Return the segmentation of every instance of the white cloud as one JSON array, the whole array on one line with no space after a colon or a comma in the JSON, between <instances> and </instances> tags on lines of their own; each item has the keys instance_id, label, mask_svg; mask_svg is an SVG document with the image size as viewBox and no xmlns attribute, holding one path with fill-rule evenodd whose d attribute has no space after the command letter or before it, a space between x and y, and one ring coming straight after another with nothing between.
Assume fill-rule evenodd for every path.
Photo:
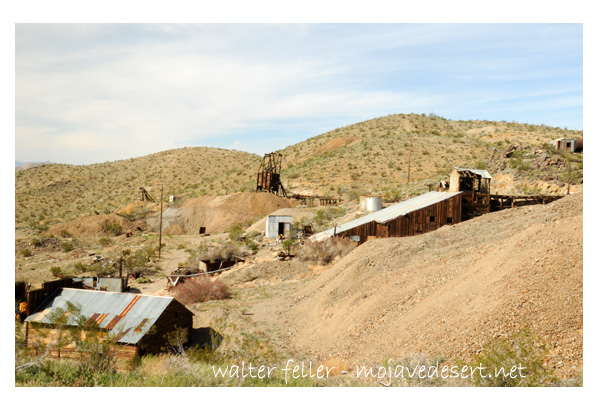
<instances>
[{"instance_id":1,"label":"white cloud","mask_svg":"<svg viewBox=\"0 0 599 411\"><path fill-rule=\"evenodd\" d=\"M478 61L475 55L452 63L451 54L443 55L443 49L430 49L431 45L459 43L474 33L485 32L484 27L412 25L349 26L279 25L244 25L42 26L30 25L17 28L16 89L16 150L18 160L41 160L31 157L40 146L56 146L58 158L49 160L67 162L94 162L146 154L156 151L209 141L221 136L223 146L248 146L247 142L241 143L244 135L254 135L252 145L258 145L255 131L275 128L298 122L313 123L316 131L320 125L347 119L357 121L398 112L442 112L456 97L446 84L440 88L436 83L466 82L481 73L490 81L508 81L521 75L516 68L522 62L516 57L504 71L495 69L493 61ZM462 90L458 98L466 100L473 90ZM532 78L539 77L525 70L518 70ZM480 47L466 42L470 49ZM485 36L492 37L494 28ZM553 76L545 71L539 75ZM469 64L476 68L467 71Z\"/></svg>"}]
</instances>

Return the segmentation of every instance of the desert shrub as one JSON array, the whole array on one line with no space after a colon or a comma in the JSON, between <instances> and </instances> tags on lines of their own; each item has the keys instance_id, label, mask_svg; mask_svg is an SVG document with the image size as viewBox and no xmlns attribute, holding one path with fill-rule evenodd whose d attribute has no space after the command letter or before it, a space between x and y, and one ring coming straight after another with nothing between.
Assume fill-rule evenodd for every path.
<instances>
[{"instance_id":1,"label":"desert shrub","mask_svg":"<svg viewBox=\"0 0 599 411\"><path fill-rule=\"evenodd\" d=\"M284 251L290 256L298 243L297 236L294 232L290 237L282 241L281 244Z\"/></svg>"},{"instance_id":2,"label":"desert shrub","mask_svg":"<svg viewBox=\"0 0 599 411\"><path fill-rule=\"evenodd\" d=\"M257 245L252 242L249 244L240 245L239 243L227 242L221 245L210 248L206 242L202 242L196 249L188 250L189 254L190 254L184 265L185 267L192 268L197 268L200 261L209 261L213 262L218 261L229 261L237 258L241 259L253 253L252 243L257 251Z\"/></svg>"},{"instance_id":3,"label":"desert shrub","mask_svg":"<svg viewBox=\"0 0 599 411\"><path fill-rule=\"evenodd\" d=\"M29 257L33 255L33 254L28 248L20 250L20 254L24 257Z\"/></svg>"},{"instance_id":4,"label":"desert shrub","mask_svg":"<svg viewBox=\"0 0 599 411\"><path fill-rule=\"evenodd\" d=\"M155 256L157 248L154 245L154 247L146 245L133 253L128 249L123 250L121 254L123 261L123 267L129 275L136 271L141 271L145 269L147 265Z\"/></svg>"},{"instance_id":5,"label":"desert shrub","mask_svg":"<svg viewBox=\"0 0 599 411\"><path fill-rule=\"evenodd\" d=\"M44 244L43 243L42 239L36 237L31 240L31 245L34 247L40 247Z\"/></svg>"},{"instance_id":6,"label":"desert shrub","mask_svg":"<svg viewBox=\"0 0 599 411\"><path fill-rule=\"evenodd\" d=\"M529 329L525 329L507 338L496 340L486 345L481 353L474 357L474 366L484 366L490 375L484 378L478 373L473 374L474 382L477 386L545 386L554 384L557 380L549 369L545 368L544 361L547 354L547 349L538 337L532 336ZM517 371L518 367L522 368L521 373ZM510 375L511 370L515 371Z\"/></svg>"},{"instance_id":7,"label":"desert shrub","mask_svg":"<svg viewBox=\"0 0 599 411\"><path fill-rule=\"evenodd\" d=\"M61 268L57 266L54 266L50 268L51 273L55 276L56 276L63 273Z\"/></svg>"},{"instance_id":8,"label":"desert shrub","mask_svg":"<svg viewBox=\"0 0 599 411\"><path fill-rule=\"evenodd\" d=\"M128 213L122 213L116 214L132 222L143 218L147 216L150 212L151 211L145 208L140 208L132 210Z\"/></svg>"},{"instance_id":9,"label":"desert shrub","mask_svg":"<svg viewBox=\"0 0 599 411\"><path fill-rule=\"evenodd\" d=\"M308 241L298 255L301 261L310 261L325 265L329 263L338 256L342 257L349 253L355 247L356 243L352 242L345 238L331 238L321 241Z\"/></svg>"},{"instance_id":10,"label":"desert shrub","mask_svg":"<svg viewBox=\"0 0 599 411\"><path fill-rule=\"evenodd\" d=\"M43 232L48 230L48 226L47 226L43 224L39 221L35 219L30 219L28 222L29 227L33 230L39 233Z\"/></svg>"},{"instance_id":11,"label":"desert shrub","mask_svg":"<svg viewBox=\"0 0 599 411\"><path fill-rule=\"evenodd\" d=\"M239 241L239 240L243 233L243 228L241 224L237 223L231 227L229 235L229 239L234 242Z\"/></svg>"},{"instance_id":12,"label":"desert shrub","mask_svg":"<svg viewBox=\"0 0 599 411\"><path fill-rule=\"evenodd\" d=\"M190 279L186 279L183 283L178 284L173 291L178 301L186 305L213 300L229 299L231 296L228 286L218 279L212 280L206 276L201 276Z\"/></svg>"},{"instance_id":13,"label":"desert shrub","mask_svg":"<svg viewBox=\"0 0 599 411\"><path fill-rule=\"evenodd\" d=\"M475 168L478 169L487 169L488 167L488 162L483 160L478 160L475 164Z\"/></svg>"},{"instance_id":14,"label":"desert shrub","mask_svg":"<svg viewBox=\"0 0 599 411\"><path fill-rule=\"evenodd\" d=\"M332 206L318 210L315 217L313 218L313 222L316 230L321 231L325 230L330 228L331 222L335 219L345 215L345 209L341 207Z\"/></svg>"},{"instance_id":15,"label":"desert shrub","mask_svg":"<svg viewBox=\"0 0 599 411\"><path fill-rule=\"evenodd\" d=\"M361 192L355 189L353 189L348 192L348 197L349 201L359 201L360 197L362 194Z\"/></svg>"},{"instance_id":16,"label":"desert shrub","mask_svg":"<svg viewBox=\"0 0 599 411\"><path fill-rule=\"evenodd\" d=\"M72 241L65 241L61 243L61 250L66 253L71 251L74 249L74 245Z\"/></svg>"},{"instance_id":17,"label":"desert shrub","mask_svg":"<svg viewBox=\"0 0 599 411\"><path fill-rule=\"evenodd\" d=\"M83 273L87 271L87 266L80 262L78 262L73 265L73 269L77 272L79 273Z\"/></svg>"},{"instance_id":18,"label":"desert shrub","mask_svg":"<svg viewBox=\"0 0 599 411\"><path fill-rule=\"evenodd\" d=\"M117 222L115 221L114 221L109 220L105 221L102 227L103 231L108 234L112 236L118 236L122 234L123 230L122 226Z\"/></svg>"},{"instance_id":19,"label":"desert shrub","mask_svg":"<svg viewBox=\"0 0 599 411\"><path fill-rule=\"evenodd\" d=\"M109 261L98 261L100 262L95 262L87 266L85 271L93 273L93 275L100 277L100 276L104 276L112 274L117 271L113 263Z\"/></svg>"},{"instance_id":20,"label":"desert shrub","mask_svg":"<svg viewBox=\"0 0 599 411\"><path fill-rule=\"evenodd\" d=\"M67 230L63 229L59 232L60 237L65 238L70 238L71 236L71 235Z\"/></svg>"},{"instance_id":21,"label":"desert shrub","mask_svg":"<svg viewBox=\"0 0 599 411\"><path fill-rule=\"evenodd\" d=\"M111 244L111 239L107 237L101 237L98 241L101 246L105 247Z\"/></svg>"}]
</instances>

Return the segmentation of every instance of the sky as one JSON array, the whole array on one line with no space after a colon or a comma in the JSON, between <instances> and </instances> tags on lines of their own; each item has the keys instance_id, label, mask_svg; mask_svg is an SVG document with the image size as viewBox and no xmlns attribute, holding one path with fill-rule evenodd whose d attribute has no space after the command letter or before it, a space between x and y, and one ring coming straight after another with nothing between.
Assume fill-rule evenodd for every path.
<instances>
[{"instance_id":1,"label":"sky","mask_svg":"<svg viewBox=\"0 0 599 411\"><path fill-rule=\"evenodd\" d=\"M130 158L181 147L204 146L241 150L262 155L337 128L378 117L401 113L436 114L452 120L512 121L583 130L583 24L403 24L15 24L15 156L18 161L49 161L57 163L86 164Z\"/></svg>"}]
</instances>

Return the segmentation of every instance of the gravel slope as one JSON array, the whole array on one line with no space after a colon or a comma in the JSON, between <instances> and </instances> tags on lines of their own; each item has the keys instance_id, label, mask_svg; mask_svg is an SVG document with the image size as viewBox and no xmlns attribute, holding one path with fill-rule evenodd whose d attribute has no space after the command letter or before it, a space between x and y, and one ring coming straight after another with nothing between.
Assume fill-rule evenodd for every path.
<instances>
[{"instance_id":1,"label":"gravel slope","mask_svg":"<svg viewBox=\"0 0 599 411\"><path fill-rule=\"evenodd\" d=\"M525 327L543 338L551 349L548 363L559 377L572 376L582 373L583 225L583 197L581 192L545 206L533 206L501 211L417 237L375 240L365 243L308 284L280 302L281 319L271 319L284 323L289 350L323 358L338 357L358 365L370 361L380 362L384 357L401 358L418 353L468 360L488 342L495 338L512 334Z\"/></svg>"}]
</instances>

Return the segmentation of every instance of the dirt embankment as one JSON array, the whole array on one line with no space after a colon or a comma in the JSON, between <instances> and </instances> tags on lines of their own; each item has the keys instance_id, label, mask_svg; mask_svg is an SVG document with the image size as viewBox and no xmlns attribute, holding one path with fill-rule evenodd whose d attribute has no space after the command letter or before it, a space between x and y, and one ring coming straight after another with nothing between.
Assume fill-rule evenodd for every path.
<instances>
[{"instance_id":1,"label":"dirt embankment","mask_svg":"<svg viewBox=\"0 0 599 411\"><path fill-rule=\"evenodd\" d=\"M582 196L581 192L545 206L532 206L492 213L454 226L446 226L434 232L416 237L369 241L355 250L285 301L282 311L290 348L309 355L343 358L358 365L367 361L379 362L388 357L399 359L419 352L434 357L441 355L454 360L468 360L487 343L498 337L511 335L526 327L543 338L550 350L548 365L561 377L582 373L583 223Z\"/></svg>"},{"instance_id":2,"label":"dirt embankment","mask_svg":"<svg viewBox=\"0 0 599 411\"><path fill-rule=\"evenodd\" d=\"M236 223L244 224L261 218L281 208L291 208L298 205L299 201L281 197L268 193L243 192L222 196L206 196L189 199L179 208L166 208L163 212L163 229L166 234L198 234L201 227L205 227L207 233L215 233L229 229ZM157 214L147 220L149 228L158 230L159 218Z\"/></svg>"},{"instance_id":3,"label":"dirt embankment","mask_svg":"<svg viewBox=\"0 0 599 411\"><path fill-rule=\"evenodd\" d=\"M116 214L107 214L105 215L97 215L84 217L68 222L57 225L48 230L48 233L57 236L62 236L65 232L72 236L82 236L86 237L101 236L110 236L123 234L127 232L133 232L139 229L146 230L146 225L144 221L130 221Z\"/></svg>"}]
</instances>

